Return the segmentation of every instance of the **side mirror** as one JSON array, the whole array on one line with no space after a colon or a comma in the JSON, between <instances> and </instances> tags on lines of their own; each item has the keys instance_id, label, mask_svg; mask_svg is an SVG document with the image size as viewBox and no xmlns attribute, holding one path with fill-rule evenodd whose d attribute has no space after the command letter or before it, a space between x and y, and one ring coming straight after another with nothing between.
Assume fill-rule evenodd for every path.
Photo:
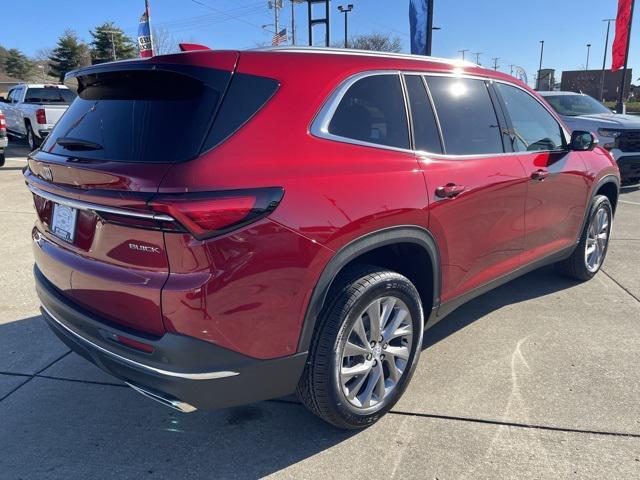
<instances>
[{"instance_id":1,"label":"side mirror","mask_svg":"<svg viewBox=\"0 0 640 480\"><path fill-rule=\"evenodd\" d=\"M1 96L0 97L0 102L2 103L6 103L6 101L5 97Z\"/></svg>"},{"instance_id":2,"label":"side mirror","mask_svg":"<svg viewBox=\"0 0 640 480\"><path fill-rule=\"evenodd\" d=\"M584 131L574 131L571 136L570 150L575 151L592 151L598 145L599 141L592 133Z\"/></svg>"}]
</instances>

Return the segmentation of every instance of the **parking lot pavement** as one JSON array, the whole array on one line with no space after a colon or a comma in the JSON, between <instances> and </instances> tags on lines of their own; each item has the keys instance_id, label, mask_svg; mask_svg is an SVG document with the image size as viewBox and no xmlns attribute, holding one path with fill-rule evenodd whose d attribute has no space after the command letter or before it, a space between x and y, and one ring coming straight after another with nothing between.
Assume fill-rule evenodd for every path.
<instances>
[{"instance_id":1,"label":"parking lot pavement","mask_svg":"<svg viewBox=\"0 0 640 480\"><path fill-rule=\"evenodd\" d=\"M622 194L605 269L591 282L580 284L557 277L551 268L539 270L476 299L427 332L422 359L406 395L382 421L363 432L340 432L321 422L290 398L220 411L179 414L142 397L69 351L50 333L38 313L31 272L30 229L35 215L21 177L24 149L13 149L0 173L0 240L2 247L0 282L4 291L0 301L0 476L6 478L201 478L389 478L638 478L640 474L640 279L640 189L627 190Z\"/></svg>"}]
</instances>

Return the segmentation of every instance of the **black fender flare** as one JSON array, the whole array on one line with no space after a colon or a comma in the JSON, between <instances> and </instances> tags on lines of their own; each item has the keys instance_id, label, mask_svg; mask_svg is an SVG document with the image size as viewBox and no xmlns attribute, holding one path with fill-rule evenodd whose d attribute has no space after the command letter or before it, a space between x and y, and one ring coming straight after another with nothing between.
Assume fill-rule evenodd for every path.
<instances>
[{"instance_id":1,"label":"black fender flare","mask_svg":"<svg viewBox=\"0 0 640 480\"><path fill-rule=\"evenodd\" d=\"M303 321L298 344L298 352L305 352L309 349L315 328L316 322L325 304L327 296L333 282L342 269L354 259L367 252L377 248L394 244L407 243L412 243L424 248L428 255L432 264L433 286L433 298L432 309L436 309L440 303L441 274L439 249L433 236L427 229L417 226L408 225L387 228L369 233L350 242L335 253L323 270L312 293ZM425 312L425 316L429 316L430 312Z\"/></svg>"},{"instance_id":2,"label":"black fender flare","mask_svg":"<svg viewBox=\"0 0 640 480\"><path fill-rule=\"evenodd\" d=\"M605 184L610 183L614 184L616 186L618 193L619 198L620 186L620 181L617 175L609 174L604 176L596 182L594 184L590 193L586 206L583 220L582 225L577 238L576 244L579 243L585 228L591 212L591 207L594 199L597 193Z\"/></svg>"}]
</instances>

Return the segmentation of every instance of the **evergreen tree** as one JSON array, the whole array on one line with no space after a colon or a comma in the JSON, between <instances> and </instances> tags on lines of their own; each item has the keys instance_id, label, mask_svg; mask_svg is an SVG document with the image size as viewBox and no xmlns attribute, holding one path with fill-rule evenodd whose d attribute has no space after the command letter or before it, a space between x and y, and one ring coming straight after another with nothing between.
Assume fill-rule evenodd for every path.
<instances>
[{"instance_id":1,"label":"evergreen tree","mask_svg":"<svg viewBox=\"0 0 640 480\"><path fill-rule=\"evenodd\" d=\"M26 80L33 71L33 64L22 52L17 49L11 49L7 51L7 55L4 62L4 69L7 75L22 80Z\"/></svg>"},{"instance_id":2,"label":"evergreen tree","mask_svg":"<svg viewBox=\"0 0 640 480\"><path fill-rule=\"evenodd\" d=\"M90 64L90 60L87 62L87 55L88 47L80 41L74 31L70 30L66 30L63 35L59 38L56 46L49 58L50 65L52 74L58 77L61 83L66 73L70 71Z\"/></svg>"},{"instance_id":3,"label":"evergreen tree","mask_svg":"<svg viewBox=\"0 0 640 480\"><path fill-rule=\"evenodd\" d=\"M115 59L119 60L132 58L136 57L137 50L131 38L127 37L121 29L115 26L114 22L106 22L90 32L93 39L91 43L91 56L94 64L107 62Z\"/></svg>"}]
</instances>

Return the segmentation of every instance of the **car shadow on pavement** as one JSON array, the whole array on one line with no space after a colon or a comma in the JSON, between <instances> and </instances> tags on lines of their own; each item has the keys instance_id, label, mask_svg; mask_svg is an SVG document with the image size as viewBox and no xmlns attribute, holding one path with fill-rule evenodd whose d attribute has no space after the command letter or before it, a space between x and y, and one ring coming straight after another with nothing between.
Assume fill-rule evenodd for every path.
<instances>
[{"instance_id":1,"label":"car shadow on pavement","mask_svg":"<svg viewBox=\"0 0 640 480\"><path fill-rule=\"evenodd\" d=\"M76 354L67 354L67 349L48 329L40 315L0 325L0 350L5 358L0 360L0 418L3 432L0 436L0 467L5 478L103 478L105 462L110 464L108 478L132 478L154 473L154 478L261 478L318 454L352 437L354 433L337 430L315 417L296 401L283 399L216 411L199 411L189 414L179 413L145 398L124 385L106 383L109 379Z\"/></svg>"},{"instance_id":2,"label":"car shadow on pavement","mask_svg":"<svg viewBox=\"0 0 640 480\"><path fill-rule=\"evenodd\" d=\"M486 315L505 306L541 297L576 286L579 282L563 277L555 272L553 265L529 273L502 286L482 295L457 309L424 333L423 350L426 349L480 319Z\"/></svg>"}]
</instances>

